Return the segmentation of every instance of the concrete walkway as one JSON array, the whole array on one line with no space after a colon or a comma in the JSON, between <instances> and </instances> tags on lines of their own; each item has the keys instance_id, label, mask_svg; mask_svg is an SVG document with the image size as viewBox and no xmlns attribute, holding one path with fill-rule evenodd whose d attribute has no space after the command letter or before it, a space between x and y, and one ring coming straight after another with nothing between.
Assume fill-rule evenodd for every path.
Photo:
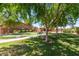
<instances>
[{"instance_id":1,"label":"concrete walkway","mask_svg":"<svg viewBox=\"0 0 79 59\"><path fill-rule=\"evenodd\" d=\"M37 37L42 35L46 35L44 34L39 34L39 35L27 36L29 37L18 38L8 39L2 40L4 39L0 39L0 43L2 43L14 41L23 40L28 39L33 37Z\"/></svg>"}]
</instances>

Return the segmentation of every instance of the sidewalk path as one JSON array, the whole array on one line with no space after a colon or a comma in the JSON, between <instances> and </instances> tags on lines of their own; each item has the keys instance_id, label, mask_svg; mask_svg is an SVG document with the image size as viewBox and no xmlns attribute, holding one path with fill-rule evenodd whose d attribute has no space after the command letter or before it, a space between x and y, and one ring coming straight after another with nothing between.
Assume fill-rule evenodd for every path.
<instances>
[{"instance_id":1,"label":"sidewalk path","mask_svg":"<svg viewBox=\"0 0 79 59\"><path fill-rule=\"evenodd\" d=\"M37 36L46 35L44 34L40 34L38 35L30 36L21 38L17 38L9 39L2 40L4 39L0 39L0 43L11 42L12 41L23 40L28 39L34 37L39 37Z\"/></svg>"}]
</instances>

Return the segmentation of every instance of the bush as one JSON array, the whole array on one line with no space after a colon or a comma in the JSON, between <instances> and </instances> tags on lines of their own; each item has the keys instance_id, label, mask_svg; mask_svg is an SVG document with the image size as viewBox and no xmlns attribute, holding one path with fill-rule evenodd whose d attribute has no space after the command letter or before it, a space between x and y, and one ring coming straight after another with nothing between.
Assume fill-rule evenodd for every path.
<instances>
[{"instance_id":1,"label":"bush","mask_svg":"<svg viewBox=\"0 0 79 59\"><path fill-rule=\"evenodd\" d=\"M63 32L66 33L75 33L75 28L67 28L69 29L64 29Z\"/></svg>"},{"instance_id":2,"label":"bush","mask_svg":"<svg viewBox=\"0 0 79 59\"><path fill-rule=\"evenodd\" d=\"M79 34L79 27L76 27L76 33Z\"/></svg>"},{"instance_id":3,"label":"bush","mask_svg":"<svg viewBox=\"0 0 79 59\"><path fill-rule=\"evenodd\" d=\"M64 29L63 32L66 33L72 33L71 29Z\"/></svg>"}]
</instances>

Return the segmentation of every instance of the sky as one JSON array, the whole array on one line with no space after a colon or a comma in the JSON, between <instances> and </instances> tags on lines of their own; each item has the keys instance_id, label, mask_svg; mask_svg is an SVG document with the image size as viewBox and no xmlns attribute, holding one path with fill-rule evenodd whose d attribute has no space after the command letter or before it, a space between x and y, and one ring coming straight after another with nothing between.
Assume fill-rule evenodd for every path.
<instances>
[{"instance_id":1,"label":"sky","mask_svg":"<svg viewBox=\"0 0 79 59\"><path fill-rule=\"evenodd\" d=\"M76 23L75 26L78 27L79 27L79 18L78 18Z\"/></svg>"},{"instance_id":2,"label":"sky","mask_svg":"<svg viewBox=\"0 0 79 59\"><path fill-rule=\"evenodd\" d=\"M41 23L40 22L38 23L34 23L32 24L35 28L36 27L40 28L41 27Z\"/></svg>"},{"instance_id":3,"label":"sky","mask_svg":"<svg viewBox=\"0 0 79 59\"><path fill-rule=\"evenodd\" d=\"M78 18L75 25L73 26L78 27L79 27L79 18ZM70 26L66 26L66 28L70 28Z\"/></svg>"},{"instance_id":4,"label":"sky","mask_svg":"<svg viewBox=\"0 0 79 59\"><path fill-rule=\"evenodd\" d=\"M33 25L34 27L38 27L39 29L40 25L39 23L34 23Z\"/></svg>"},{"instance_id":5,"label":"sky","mask_svg":"<svg viewBox=\"0 0 79 59\"><path fill-rule=\"evenodd\" d=\"M79 18L78 18L75 25L73 26L78 27L79 27ZM33 24L34 27L38 27L39 29L40 25L39 23L37 23ZM69 24L67 27L66 25L66 28L70 28Z\"/></svg>"}]
</instances>

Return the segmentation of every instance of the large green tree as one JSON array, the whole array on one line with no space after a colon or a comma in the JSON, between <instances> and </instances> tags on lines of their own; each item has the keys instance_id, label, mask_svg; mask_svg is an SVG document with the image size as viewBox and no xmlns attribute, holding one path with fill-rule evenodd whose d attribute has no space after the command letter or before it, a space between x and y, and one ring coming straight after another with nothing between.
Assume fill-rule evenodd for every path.
<instances>
[{"instance_id":1,"label":"large green tree","mask_svg":"<svg viewBox=\"0 0 79 59\"><path fill-rule=\"evenodd\" d=\"M61 26L65 26L70 22L68 21L72 22L73 25L76 20L76 17L77 19L79 14L78 13L78 8L79 10L78 4L59 4L61 3L57 4L52 4L48 3L50 4L33 4L33 8L35 9L33 9L36 13L36 18L38 19L36 19L38 22L41 21L41 23L45 26L46 30L46 41L48 41L48 29L51 25L52 26L56 27L56 32L58 32L58 27ZM73 19L70 20L66 18L68 17L66 16L70 17L68 16L72 16ZM75 15L76 15L76 16L75 17Z\"/></svg>"},{"instance_id":2,"label":"large green tree","mask_svg":"<svg viewBox=\"0 0 79 59\"><path fill-rule=\"evenodd\" d=\"M18 14L20 14L23 19L25 23L29 22L30 25L32 22L41 22L44 27L45 25L46 32L46 36L45 41L48 41L48 29L51 27L56 27L57 30L55 31L58 32L58 27L61 26L59 27L64 26L65 26L70 22L68 21L72 22L72 24L77 21L75 20L78 18L79 12L78 13L79 7L78 8L79 4L69 4L55 3L57 4L53 3L55 4L47 3L39 3L35 4L36 3L32 4L2 4L1 6L1 10L4 9L2 10L6 10L6 13L5 11L3 16L8 20L5 22L6 24L10 22L12 24L14 24L18 18ZM70 20L69 20L68 17L74 18ZM8 14L8 15L6 18L6 14ZM27 17L28 15L29 17L30 18ZM21 22L22 20L22 19L20 20Z\"/></svg>"}]
</instances>

